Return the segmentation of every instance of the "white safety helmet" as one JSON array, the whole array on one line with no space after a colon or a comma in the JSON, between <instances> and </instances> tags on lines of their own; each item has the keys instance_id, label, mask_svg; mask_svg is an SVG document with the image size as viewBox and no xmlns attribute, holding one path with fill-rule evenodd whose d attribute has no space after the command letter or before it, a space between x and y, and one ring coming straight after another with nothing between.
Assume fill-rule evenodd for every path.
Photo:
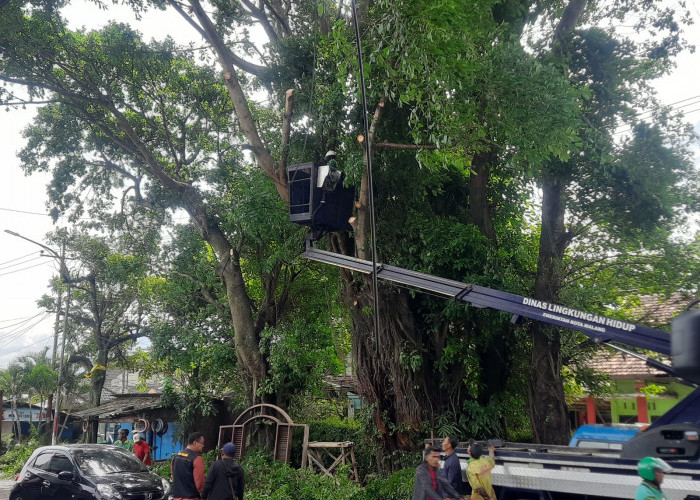
<instances>
[{"instance_id":1,"label":"white safety helmet","mask_svg":"<svg viewBox=\"0 0 700 500\"><path fill-rule=\"evenodd\" d=\"M329 150L325 155L324 159L325 158L333 157L337 156L336 152L332 150Z\"/></svg>"}]
</instances>

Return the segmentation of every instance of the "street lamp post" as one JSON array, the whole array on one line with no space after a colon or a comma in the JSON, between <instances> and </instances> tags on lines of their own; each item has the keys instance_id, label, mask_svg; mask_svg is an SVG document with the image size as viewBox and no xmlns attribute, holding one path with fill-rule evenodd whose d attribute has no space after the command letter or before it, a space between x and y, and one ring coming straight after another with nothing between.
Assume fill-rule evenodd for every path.
<instances>
[{"instance_id":1,"label":"street lamp post","mask_svg":"<svg viewBox=\"0 0 700 500\"><path fill-rule=\"evenodd\" d=\"M62 280L67 286L66 299L63 326L63 334L58 373L54 407L53 410L54 415L52 429L52 445L57 444L58 425L59 419L62 376L64 362L65 346L67 330L71 287L68 270L65 264L65 243L62 247L61 255L49 247L15 232L6 229L5 232L11 235L25 240L36 245L49 252L50 256L59 262L60 269L59 274ZM56 321L53 349L53 359L52 364L55 369L55 363L58 335L57 323ZM60 298L58 307L60 309Z\"/></svg>"}]
</instances>

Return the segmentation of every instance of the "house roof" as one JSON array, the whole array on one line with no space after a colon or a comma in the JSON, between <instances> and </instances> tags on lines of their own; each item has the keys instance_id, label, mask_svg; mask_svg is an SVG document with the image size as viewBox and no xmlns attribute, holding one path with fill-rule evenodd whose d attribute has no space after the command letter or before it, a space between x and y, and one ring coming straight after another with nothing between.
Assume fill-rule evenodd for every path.
<instances>
[{"instance_id":1,"label":"house roof","mask_svg":"<svg viewBox=\"0 0 700 500\"><path fill-rule=\"evenodd\" d=\"M162 378L158 377L152 377L146 380L141 379L139 371L129 371L118 368L110 368L106 369L104 386L101 393L100 400L103 404L116 400L124 395L131 395L135 394L139 395L144 393L153 394L160 394L162 387ZM64 399L63 408L67 407L77 411L70 412L76 415L95 408L91 406L88 394L74 394L65 396L71 401L67 404ZM140 390L145 389L144 392Z\"/></svg>"},{"instance_id":2,"label":"house roof","mask_svg":"<svg viewBox=\"0 0 700 500\"><path fill-rule=\"evenodd\" d=\"M351 392L356 393L358 392L358 381L356 376L352 375L341 375L337 376L326 376L325 379L326 383L332 387L339 390Z\"/></svg>"},{"instance_id":3,"label":"house roof","mask_svg":"<svg viewBox=\"0 0 700 500\"><path fill-rule=\"evenodd\" d=\"M668 376L668 374L660 370L649 367L644 361L632 356L618 352L612 353L605 351L601 351L596 357L588 361L588 366L596 371L608 374L614 379L645 379ZM669 359L661 360L664 364L669 364Z\"/></svg>"},{"instance_id":4,"label":"house roof","mask_svg":"<svg viewBox=\"0 0 700 500\"><path fill-rule=\"evenodd\" d=\"M688 295L681 293L673 293L667 298L656 295L647 295L638 297L639 305L635 308L634 313L637 322L647 323L656 327L670 324L671 320L685 308L690 299Z\"/></svg>"},{"instance_id":5,"label":"house roof","mask_svg":"<svg viewBox=\"0 0 700 500\"><path fill-rule=\"evenodd\" d=\"M146 394L141 393L137 394L128 394L120 395L109 401L97 407L90 408L73 413L76 417L85 418L96 416L101 417L109 417L121 415L127 413L137 412L141 410L157 408L161 405L161 394Z\"/></svg>"}]
</instances>

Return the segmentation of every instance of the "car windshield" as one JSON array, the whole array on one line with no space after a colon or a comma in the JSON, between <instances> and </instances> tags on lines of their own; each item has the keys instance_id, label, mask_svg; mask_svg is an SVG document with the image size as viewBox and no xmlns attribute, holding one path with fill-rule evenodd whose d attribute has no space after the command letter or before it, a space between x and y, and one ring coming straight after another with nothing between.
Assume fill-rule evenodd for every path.
<instances>
[{"instance_id":1,"label":"car windshield","mask_svg":"<svg viewBox=\"0 0 700 500\"><path fill-rule=\"evenodd\" d=\"M79 468L84 472L88 474L100 476L118 473L131 473L145 471L147 470L143 464L134 456L119 450L106 446L101 450L74 450L74 457Z\"/></svg>"}]
</instances>

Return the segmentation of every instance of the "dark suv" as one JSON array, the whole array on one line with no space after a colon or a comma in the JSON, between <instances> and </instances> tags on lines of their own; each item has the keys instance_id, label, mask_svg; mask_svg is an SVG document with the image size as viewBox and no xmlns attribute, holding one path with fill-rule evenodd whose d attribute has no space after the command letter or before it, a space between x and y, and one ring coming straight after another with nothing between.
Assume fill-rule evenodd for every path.
<instances>
[{"instance_id":1,"label":"dark suv","mask_svg":"<svg viewBox=\"0 0 700 500\"><path fill-rule=\"evenodd\" d=\"M77 444L75 445L47 446L36 449L22 469L10 494L10 500L54 499L131 500L165 500L170 498L170 483L153 473L130 452L116 446L101 444L87 445Z\"/></svg>"}]
</instances>

